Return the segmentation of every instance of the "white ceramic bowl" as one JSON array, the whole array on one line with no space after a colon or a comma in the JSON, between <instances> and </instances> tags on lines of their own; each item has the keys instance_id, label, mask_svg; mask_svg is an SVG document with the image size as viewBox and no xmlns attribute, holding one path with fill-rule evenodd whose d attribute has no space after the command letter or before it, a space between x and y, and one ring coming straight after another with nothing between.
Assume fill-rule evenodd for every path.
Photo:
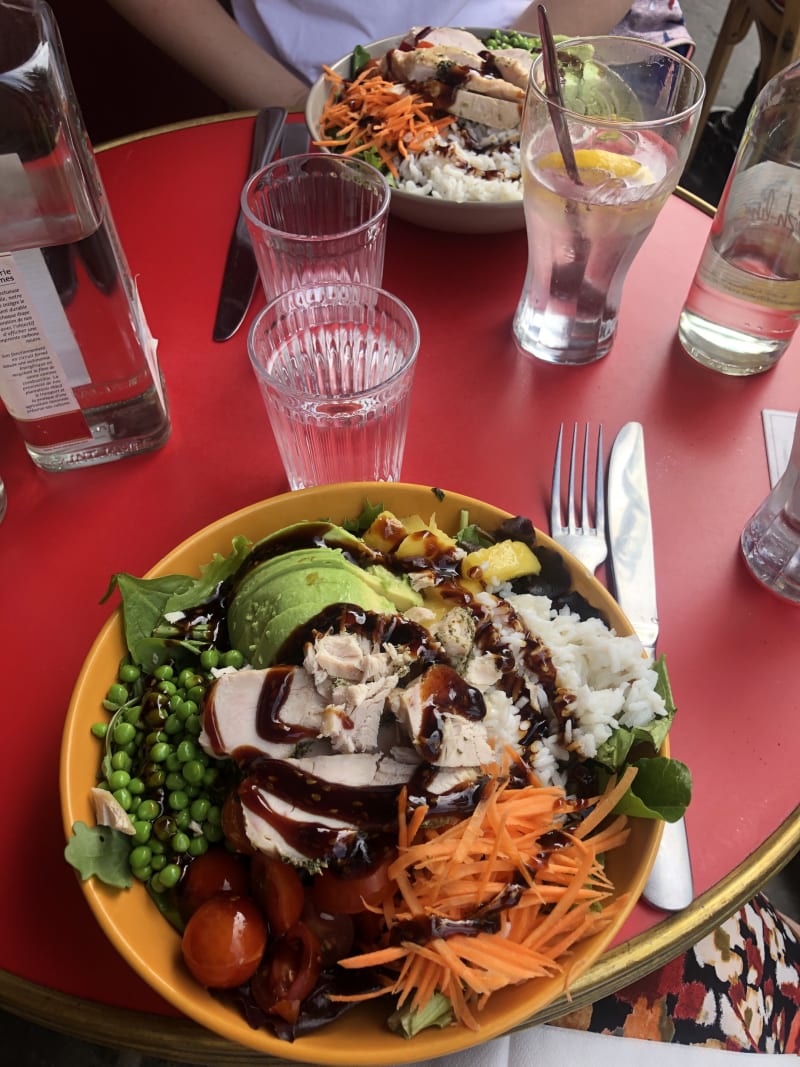
<instances>
[{"instance_id":1,"label":"white ceramic bowl","mask_svg":"<svg viewBox=\"0 0 800 1067\"><path fill-rule=\"evenodd\" d=\"M466 233L499 233L524 229L525 223L522 201L486 202L458 202L418 195L392 188L390 210L392 215L421 226L442 231ZM329 94L329 85L321 78L311 87L304 115L313 141L320 137L319 121L322 111ZM379 57L399 45L405 35L397 35L380 40L364 46L372 57ZM352 52L330 65L333 71L344 77L349 76ZM489 28L470 28L471 32L483 39L493 31Z\"/></svg>"}]
</instances>

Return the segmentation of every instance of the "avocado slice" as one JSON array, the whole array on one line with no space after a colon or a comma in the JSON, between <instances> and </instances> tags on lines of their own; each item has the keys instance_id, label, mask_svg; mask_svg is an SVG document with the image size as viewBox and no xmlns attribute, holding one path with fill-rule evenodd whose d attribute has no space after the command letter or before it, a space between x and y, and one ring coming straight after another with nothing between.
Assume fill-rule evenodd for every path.
<instances>
[{"instance_id":1,"label":"avocado slice","mask_svg":"<svg viewBox=\"0 0 800 1067\"><path fill-rule=\"evenodd\" d=\"M375 564L364 569L363 573L365 578L376 590L391 600L397 610L402 612L413 606L421 606L423 602L422 594L413 589L407 577L394 574L383 565Z\"/></svg>"},{"instance_id":2,"label":"avocado slice","mask_svg":"<svg viewBox=\"0 0 800 1067\"><path fill-rule=\"evenodd\" d=\"M395 603L383 594L381 586L367 580L366 572L346 559L340 550L320 547L297 550L265 560L244 577L234 595L228 610L228 626L230 642L257 667L269 665L276 651L293 630L331 604L352 603L364 609L388 614L395 610Z\"/></svg>"}]
</instances>

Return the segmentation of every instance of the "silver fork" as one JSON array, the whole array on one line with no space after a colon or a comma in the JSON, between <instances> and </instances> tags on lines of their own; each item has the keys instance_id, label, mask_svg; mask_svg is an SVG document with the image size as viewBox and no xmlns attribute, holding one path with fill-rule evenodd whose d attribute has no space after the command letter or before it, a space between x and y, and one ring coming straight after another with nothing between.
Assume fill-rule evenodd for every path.
<instances>
[{"instance_id":1,"label":"silver fork","mask_svg":"<svg viewBox=\"0 0 800 1067\"><path fill-rule=\"evenodd\" d=\"M581 512L579 524L576 515L575 468L578 427L577 422L573 429L568 478L567 524L563 525L561 500L563 423L559 430L554 463L551 497L551 537L572 554L592 573L605 561L608 552L605 528L605 501L603 443L603 427L599 426L597 436L597 453L594 486L594 526L590 526L589 501L589 423L585 428L581 478Z\"/></svg>"}]
</instances>

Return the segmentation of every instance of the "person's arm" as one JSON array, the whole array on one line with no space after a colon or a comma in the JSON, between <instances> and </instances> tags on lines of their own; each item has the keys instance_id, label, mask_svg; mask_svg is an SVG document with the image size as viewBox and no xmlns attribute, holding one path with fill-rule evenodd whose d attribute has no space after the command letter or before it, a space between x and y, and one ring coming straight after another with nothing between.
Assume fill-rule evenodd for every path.
<instances>
[{"instance_id":1,"label":"person's arm","mask_svg":"<svg viewBox=\"0 0 800 1067\"><path fill-rule=\"evenodd\" d=\"M308 90L306 85L266 52L244 32L216 0L106 0L116 11L147 38L235 108L252 109L273 105L284 106L291 109L302 107Z\"/></svg>"},{"instance_id":2,"label":"person's arm","mask_svg":"<svg viewBox=\"0 0 800 1067\"><path fill-rule=\"evenodd\" d=\"M545 7L553 34L573 36L589 36L605 34L622 20L630 9L630 0L546 0ZM539 35L538 14L538 2L533 2L515 22L513 28L536 35Z\"/></svg>"}]
</instances>

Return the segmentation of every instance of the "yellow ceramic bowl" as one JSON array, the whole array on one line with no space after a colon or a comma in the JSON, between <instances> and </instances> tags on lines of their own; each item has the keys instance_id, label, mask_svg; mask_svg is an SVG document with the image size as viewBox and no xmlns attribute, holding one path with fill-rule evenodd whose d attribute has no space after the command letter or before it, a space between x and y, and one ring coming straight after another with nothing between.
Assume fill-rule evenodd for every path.
<instances>
[{"instance_id":1,"label":"yellow ceramic bowl","mask_svg":"<svg viewBox=\"0 0 800 1067\"><path fill-rule=\"evenodd\" d=\"M359 1007L334 1023L288 1044L263 1031L251 1029L234 1008L224 1005L193 980L182 964L179 938L158 911L141 884L120 892L92 879L81 884L88 903L107 936L133 969L157 992L187 1016L223 1036L272 1056L305 1063L372 1066L410 1062L444 1055L481 1043L529 1020L566 990L564 978L533 980L495 995L483 1013L481 1030L476 1033L459 1026L425 1031L409 1042L386 1029L387 1005L379 1003ZM302 519L328 518L336 522L358 514L366 500L382 504L399 514L435 515L444 530L456 530L461 509L487 529L496 528L509 514L481 502L448 491L441 500L429 487L401 484L349 483L283 494L224 517L184 541L152 568L147 577L177 572L193 574L216 553L229 554L232 537L240 533L253 540ZM69 836L74 822L81 820L92 826L94 818L88 795L98 767L98 746L90 731L125 650L119 611L103 627L85 661L72 696L63 737L60 786L65 833ZM570 969L573 980L591 966L611 942L640 896L660 839L661 823L632 819L632 831L627 844L609 855L608 869L618 895L628 894L626 902L609 928L578 945L573 955ZM631 627L608 592L570 556L563 554L577 590L605 614L610 624L620 633L631 633ZM540 534L541 543L556 549L551 540Z\"/></svg>"},{"instance_id":2,"label":"yellow ceramic bowl","mask_svg":"<svg viewBox=\"0 0 800 1067\"><path fill-rule=\"evenodd\" d=\"M525 223L522 200L498 202L459 202L418 195L392 188L390 210L393 215L421 226L442 231L468 233L498 233L524 229ZM313 141L320 137L319 121L331 88L321 77L310 89L305 112L306 122ZM377 58L399 45L405 35L396 35L364 46L371 56ZM348 78L351 68L351 52L329 66L334 72ZM484 39L493 31L489 28L468 28L479 38Z\"/></svg>"}]
</instances>

